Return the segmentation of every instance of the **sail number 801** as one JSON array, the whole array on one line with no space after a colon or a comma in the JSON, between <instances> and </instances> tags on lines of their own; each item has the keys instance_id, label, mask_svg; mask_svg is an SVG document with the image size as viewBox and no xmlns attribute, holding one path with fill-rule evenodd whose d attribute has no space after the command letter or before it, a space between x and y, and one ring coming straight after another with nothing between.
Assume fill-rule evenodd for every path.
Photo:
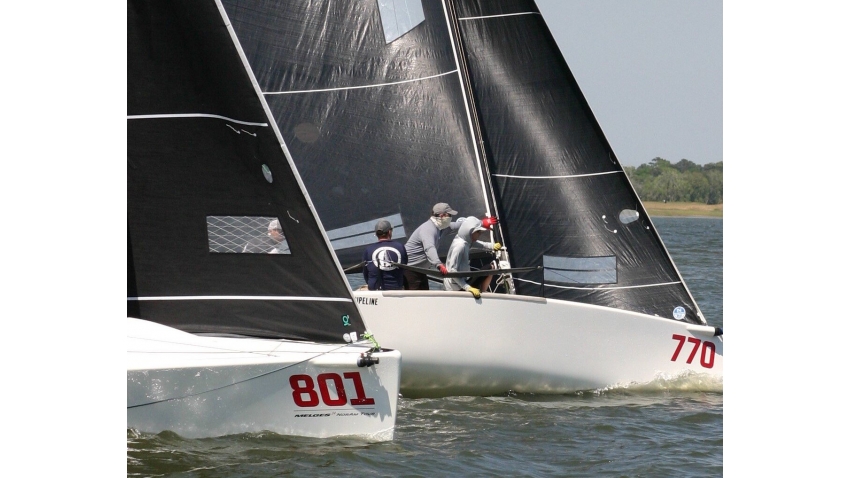
<instances>
[{"instance_id":1,"label":"sail number 801","mask_svg":"<svg viewBox=\"0 0 850 478\"><path fill-rule=\"evenodd\" d=\"M670 361L676 361L686 342L694 344L687 358L686 363L691 364L696 355L697 351L701 349L700 360L700 365L705 368L712 368L714 364L715 354L715 343L708 341L703 341L694 337L687 337L675 333L671 337L679 342Z\"/></svg>"},{"instance_id":2,"label":"sail number 801","mask_svg":"<svg viewBox=\"0 0 850 478\"><path fill-rule=\"evenodd\" d=\"M292 394L295 404L300 407L315 407L322 403L327 406L342 406L348 404L348 399L342 377L336 373L322 373L317 376L316 381L318 385L318 394L312 376L303 374L290 375L289 381L293 390ZM352 398L350 402L352 406L367 405L374 405L376 400L367 397L359 372L345 372L343 377L353 382L356 398ZM331 394L331 387L337 397L333 398Z\"/></svg>"}]
</instances>

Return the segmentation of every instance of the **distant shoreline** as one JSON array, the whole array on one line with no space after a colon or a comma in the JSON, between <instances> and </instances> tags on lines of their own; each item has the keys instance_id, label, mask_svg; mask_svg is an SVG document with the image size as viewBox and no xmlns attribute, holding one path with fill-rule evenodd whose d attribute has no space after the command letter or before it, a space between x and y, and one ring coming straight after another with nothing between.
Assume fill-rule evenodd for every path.
<instances>
[{"instance_id":1,"label":"distant shoreline","mask_svg":"<svg viewBox=\"0 0 850 478\"><path fill-rule=\"evenodd\" d=\"M712 217L723 218L723 204L707 205L708 204L685 202L658 202L646 201L643 205L650 217Z\"/></svg>"}]
</instances>

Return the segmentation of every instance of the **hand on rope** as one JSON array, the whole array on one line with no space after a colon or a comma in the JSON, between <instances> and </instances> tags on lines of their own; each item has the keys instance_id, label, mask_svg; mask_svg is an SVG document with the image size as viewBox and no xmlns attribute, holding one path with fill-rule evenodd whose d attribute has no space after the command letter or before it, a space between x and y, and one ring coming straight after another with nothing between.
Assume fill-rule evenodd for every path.
<instances>
[{"instance_id":1,"label":"hand on rope","mask_svg":"<svg viewBox=\"0 0 850 478\"><path fill-rule=\"evenodd\" d=\"M503 248L502 247L501 243L497 242L493 244L493 252L498 251Z\"/></svg>"}]
</instances>

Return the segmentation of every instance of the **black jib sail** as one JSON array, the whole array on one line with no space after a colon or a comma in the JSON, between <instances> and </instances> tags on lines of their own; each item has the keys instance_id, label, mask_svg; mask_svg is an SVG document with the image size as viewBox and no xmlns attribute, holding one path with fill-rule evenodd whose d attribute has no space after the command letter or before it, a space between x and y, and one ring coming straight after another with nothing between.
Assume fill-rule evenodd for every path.
<instances>
[{"instance_id":1,"label":"black jib sail","mask_svg":"<svg viewBox=\"0 0 850 478\"><path fill-rule=\"evenodd\" d=\"M700 324L705 322L595 118L533 0L522 1L465 1L451 2L457 6L456 15L471 90L500 216L504 239L515 265L543 265L543 271L516 278L518 294L537 294L543 281L547 297L614 307Z\"/></svg>"},{"instance_id":2,"label":"black jib sail","mask_svg":"<svg viewBox=\"0 0 850 478\"><path fill-rule=\"evenodd\" d=\"M538 271L514 277L517 292L622 309L697 324L706 323L590 109L537 8L533 1L401 0L306 2L223 0L224 5L261 88L341 262L347 267L360 261L363 246L374 241L373 226L378 219L389 219L395 227L393 238L402 241L427 217L432 204L446 201L463 216L495 213L500 219L497 237L510 251L511 267L543 267ZM439 252L445 254L450 238L444 237Z\"/></svg>"},{"instance_id":3,"label":"black jib sail","mask_svg":"<svg viewBox=\"0 0 850 478\"><path fill-rule=\"evenodd\" d=\"M215 1L132 1L128 1L128 316L150 320L189 332L341 342L353 332L361 334L366 331L344 277L278 138L221 9Z\"/></svg>"}]
</instances>

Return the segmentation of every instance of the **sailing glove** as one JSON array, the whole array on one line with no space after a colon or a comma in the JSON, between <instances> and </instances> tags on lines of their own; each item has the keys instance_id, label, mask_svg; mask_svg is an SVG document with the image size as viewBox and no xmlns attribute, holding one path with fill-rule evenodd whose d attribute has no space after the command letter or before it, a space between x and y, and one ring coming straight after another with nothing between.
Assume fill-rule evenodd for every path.
<instances>
[{"instance_id":1,"label":"sailing glove","mask_svg":"<svg viewBox=\"0 0 850 478\"><path fill-rule=\"evenodd\" d=\"M502 246L499 242L495 242L493 246L493 251L499 251L501 248L502 250Z\"/></svg>"},{"instance_id":2,"label":"sailing glove","mask_svg":"<svg viewBox=\"0 0 850 478\"><path fill-rule=\"evenodd\" d=\"M444 275L444 276L448 274L448 271L445 265L441 264L438 267L442 275Z\"/></svg>"},{"instance_id":3,"label":"sailing glove","mask_svg":"<svg viewBox=\"0 0 850 478\"><path fill-rule=\"evenodd\" d=\"M490 229L495 225L498 223L498 218L494 217L484 217L482 220L482 227L489 229Z\"/></svg>"},{"instance_id":4,"label":"sailing glove","mask_svg":"<svg viewBox=\"0 0 850 478\"><path fill-rule=\"evenodd\" d=\"M479 299L481 296L480 290L478 288L472 287L470 286L467 290L473 295L475 299Z\"/></svg>"}]
</instances>

